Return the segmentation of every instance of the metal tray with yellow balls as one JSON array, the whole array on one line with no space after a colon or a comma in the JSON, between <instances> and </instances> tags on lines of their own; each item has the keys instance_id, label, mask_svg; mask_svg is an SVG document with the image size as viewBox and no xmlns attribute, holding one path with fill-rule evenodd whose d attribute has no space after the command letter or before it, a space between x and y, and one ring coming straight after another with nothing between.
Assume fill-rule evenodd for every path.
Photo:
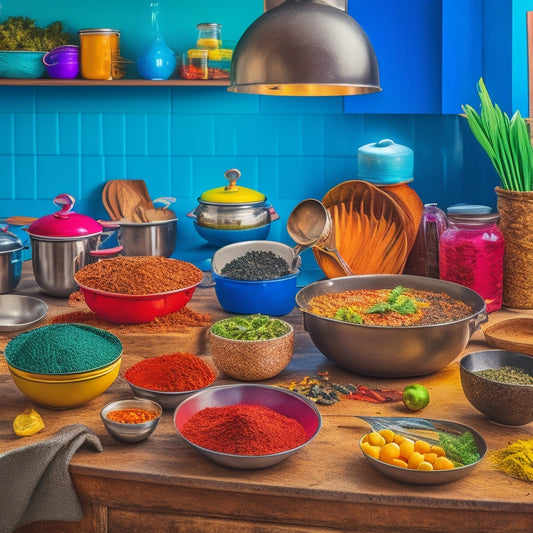
<instances>
[{"instance_id":1,"label":"metal tray with yellow balls","mask_svg":"<svg viewBox=\"0 0 533 533\"><path fill-rule=\"evenodd\" d=\"M487 453L487 445L483 437L473 429L468 426L455 422L440 420L403 417L359 417L366 420L372 427L372 431L364 434L359 441L359 446L364 457L377 471L388 477L397 481L413 484L428 485L442 484L458 480L469 474L479 463ZM469 431L473 436L479 457L476 461L469 464L448 469L427 471L407 468L388 463L373 457L364 451L363 443L369 434L387 425L391 427L395 433L411 437L418 435L421 440L428 441L434 441L439 439L439 431L455 436L460 436ZM419 429L424 426L433 428L435 430Z\"/></svg>"}]
</instances>

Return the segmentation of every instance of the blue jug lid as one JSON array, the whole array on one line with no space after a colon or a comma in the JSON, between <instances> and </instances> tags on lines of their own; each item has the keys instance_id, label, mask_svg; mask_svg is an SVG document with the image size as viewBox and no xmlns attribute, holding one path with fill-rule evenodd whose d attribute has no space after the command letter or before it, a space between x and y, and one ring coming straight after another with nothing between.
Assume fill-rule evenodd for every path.
<instances>
[{"instance_id":1,"label":"blue jug lid","mask_svg":"<svg viewBox=\"0 0 533 533\"><path fill-rule=\"evenodd\" d=\"M386 185L403 183L407 183L413 181L414 157L413 151L408 147L395 143L389 139L384 139L377 142L364 145L358 149L358 178L376 185Z\"/></svg>"}]
</instances>

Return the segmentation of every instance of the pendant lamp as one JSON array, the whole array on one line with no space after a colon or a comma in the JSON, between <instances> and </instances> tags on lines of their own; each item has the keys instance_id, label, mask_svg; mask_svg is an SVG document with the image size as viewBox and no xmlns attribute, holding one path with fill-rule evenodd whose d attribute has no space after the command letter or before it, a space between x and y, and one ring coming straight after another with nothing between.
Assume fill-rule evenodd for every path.
<instances>
[{"instance_id":1,"label":"pendant lamp","mask_svg":"<svg viewBox=\"0 0 533 533\"><path fill-rule=\"evenodd\" d=\"M250 93L268 95L301 96L331 96L365 94L380 91L378 62L373 48L366 34L361 27L346 11L346 0L265 0L265 13L255 20L244 33L235 48L232 59L229 91L237 93Z\"/></svg>"}]
</instances>

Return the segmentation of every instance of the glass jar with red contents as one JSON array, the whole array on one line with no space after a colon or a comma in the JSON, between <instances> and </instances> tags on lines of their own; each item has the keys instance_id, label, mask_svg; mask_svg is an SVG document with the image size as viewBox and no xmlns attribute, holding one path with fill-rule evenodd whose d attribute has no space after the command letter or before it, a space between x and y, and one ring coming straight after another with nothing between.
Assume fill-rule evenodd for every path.
<instances>
[{"instance_id":1,"label":"glass jar with red contents","mask_svg":"<svg viewBox=\"0 0 533 533\"><path fill-rule=\"evenodd\" d=\"M488 313L501 309L502 303L504 238L497 225L499 213L485 212L478 206L471 206L457 210L448 209L448 228L440 235L439 250L439 265L440 279L457 283L472 289L483 297Z\"/></svg>"}]
</instances>

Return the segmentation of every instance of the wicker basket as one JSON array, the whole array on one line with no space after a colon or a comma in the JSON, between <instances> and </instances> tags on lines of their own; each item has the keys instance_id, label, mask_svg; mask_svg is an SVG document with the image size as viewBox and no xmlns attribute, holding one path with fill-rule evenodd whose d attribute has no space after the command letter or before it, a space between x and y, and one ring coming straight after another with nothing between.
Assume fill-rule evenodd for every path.
<instances>
[{"instance_id":1,"label":"wicker basket","mask_svg":"<svg viewBox=\"0 0 533 533\"><path fill-rule=\"evenodd\" d=\"M533 307L533 191L512 191L496 187L495 191L497 195L497 205L500 216L499 227L504 237L505 243L504 264L503 305L507 307L529 309Z\"/></svg>"}]
</instances>

